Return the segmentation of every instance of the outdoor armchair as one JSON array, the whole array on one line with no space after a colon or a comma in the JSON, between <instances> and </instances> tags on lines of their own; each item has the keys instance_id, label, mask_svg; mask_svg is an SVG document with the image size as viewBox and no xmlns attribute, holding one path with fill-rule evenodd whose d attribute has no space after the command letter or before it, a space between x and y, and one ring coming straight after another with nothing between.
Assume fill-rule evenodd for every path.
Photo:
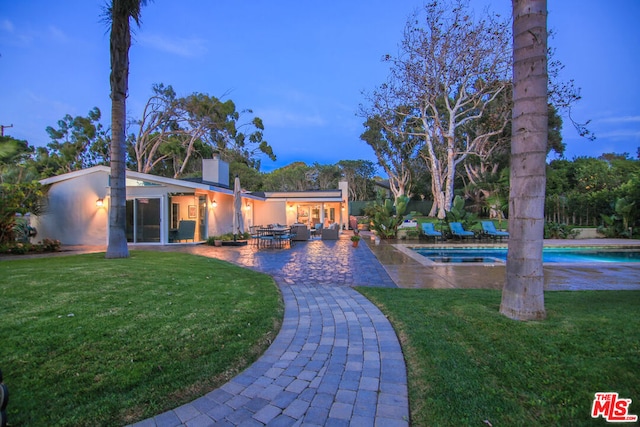
<instances>
[{"instance_id":1,"label":"outdoor armchair","mask_svg":"<svg viewBox=\"0 0 640 427\"><path fill-rule=\"evenodd\" d=\"M337 240L339 237L339 225L338 223L334 223L327 228L323 228L321 231L321 236L322 240Z\"/></svg>"},{"instance_id":2,"label":"outdoor armchair","mask_svg":"<svg viewBox=\"0 0 640 427\"><path fill-rule=\"evenodd\" d=\"M177 241L186 240L190 240L194 241L195 229L196 225L196 221L192 220L181 220L178 227L177 234L175 240Z\"/></svg>"}]
</instances>

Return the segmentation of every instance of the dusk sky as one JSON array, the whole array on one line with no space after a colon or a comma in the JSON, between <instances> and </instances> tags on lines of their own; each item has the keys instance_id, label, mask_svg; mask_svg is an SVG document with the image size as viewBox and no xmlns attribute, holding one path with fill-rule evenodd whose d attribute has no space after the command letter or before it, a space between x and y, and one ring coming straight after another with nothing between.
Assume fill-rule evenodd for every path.
<instances>
[{"instance_id":1,"label":"dusk sky","mask_svg":"<svg viewBox=\"0 0 640 427\"><path fill-rule=\"evenodd\" d=\"M171 84L179 96L197 92L233 100L239 110L250 109L265 122L265 139L271 144L279 160L262 159L262 171L267 172L295 161L328 164L347 159L376 160L372 151L360 138L364 119L357 116L358 106L365 101L362 91L370 91L386 80L389 65L380 61L384 54L396 54L408 16L424 2L420 0L361 0L310 2L283 0L155 0L142 9L142 27L136 29L130 55L131 64L128 118L138 119L155 83ZM102 112L102 124L110 126L109 71L109 30L101 15L105 0L19 1L0 0L0 125L12 125L4 134L29 141L30 145L41 146L50 142L45 127L55 125L65 114L85 116L96 105ZM574 79L584 98L574 106L572 114L577 121L591 120L590 128L598 138L593 142L579 137L566 116L563 134L568 159L581 155L597 156L605 152L627 152L635 156L640 139L640 0L548 0L549 28L556 34L549 44L556 49L556 58L565 65L563 79ZM471 4L478 15L488 3L495 12L510 16L510 0L471 0Z\"/></svg>"}]
</instances>

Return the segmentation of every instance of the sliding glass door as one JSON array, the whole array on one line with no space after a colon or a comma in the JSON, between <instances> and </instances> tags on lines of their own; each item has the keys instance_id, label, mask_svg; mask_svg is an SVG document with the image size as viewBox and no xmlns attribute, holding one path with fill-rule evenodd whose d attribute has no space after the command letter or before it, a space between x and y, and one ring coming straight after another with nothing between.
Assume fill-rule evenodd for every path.
<instances>
[{"instance_id":1,"label":"sliding glass door","mask_svg":"<svg viewBox=\"0 0 640 427\"><path fill-rule=\"evenodd\" d=\"M161 221L161 198L138 198L126 201L126 216L127 220L126 233L128 242L137 243L159 243L161 240L161 233L160 229Z\"/></svg>"}]
</instances>

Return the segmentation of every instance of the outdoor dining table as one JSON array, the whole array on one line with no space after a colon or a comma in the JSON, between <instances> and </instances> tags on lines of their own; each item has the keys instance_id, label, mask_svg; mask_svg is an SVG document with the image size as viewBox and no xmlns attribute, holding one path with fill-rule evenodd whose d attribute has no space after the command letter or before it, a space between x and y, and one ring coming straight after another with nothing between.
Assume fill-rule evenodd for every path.
<instances>
[{"instance_id":1,"label":"outdoor dining table","mask_svg":"<svg viewBox=\"0 0 640 427\"><path fill-rule=\"evenodd\" d=\"M291 228L287 227L269 227L267 228L262 228L258 229L258 247L261 243L265 246L269 246L275 245L279 247L282 247L284 241L289 240Z\"/></svg>"}]
</instances>

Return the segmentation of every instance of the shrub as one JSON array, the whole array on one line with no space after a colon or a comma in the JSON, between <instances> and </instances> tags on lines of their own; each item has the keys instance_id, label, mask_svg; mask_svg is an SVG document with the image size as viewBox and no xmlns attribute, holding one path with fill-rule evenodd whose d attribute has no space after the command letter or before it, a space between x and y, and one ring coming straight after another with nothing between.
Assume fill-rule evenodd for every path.
<instances>
[{"instance_id":1,"label":"shrub","mask_svg":"<svg viewBox=\"0 0 640 427\"><path fill-rule=\"evenodd\" d=\"M549 239L572 239L576 237L578 233L578 230L576 230L571 226L554 222L545 222L544 238Z\"/></svg>"},{"instance_id":2,"label":"shrub","mask_svg":"<svg viewBox=\"0 0 640 427\"><path fill-rule=\"evenodd\" d=\"M50 239L46 238L40 243L39 244L44 252L56 252L60 251L61 247L61 242L58 240Z\"/></svg>"}]
</instances>

